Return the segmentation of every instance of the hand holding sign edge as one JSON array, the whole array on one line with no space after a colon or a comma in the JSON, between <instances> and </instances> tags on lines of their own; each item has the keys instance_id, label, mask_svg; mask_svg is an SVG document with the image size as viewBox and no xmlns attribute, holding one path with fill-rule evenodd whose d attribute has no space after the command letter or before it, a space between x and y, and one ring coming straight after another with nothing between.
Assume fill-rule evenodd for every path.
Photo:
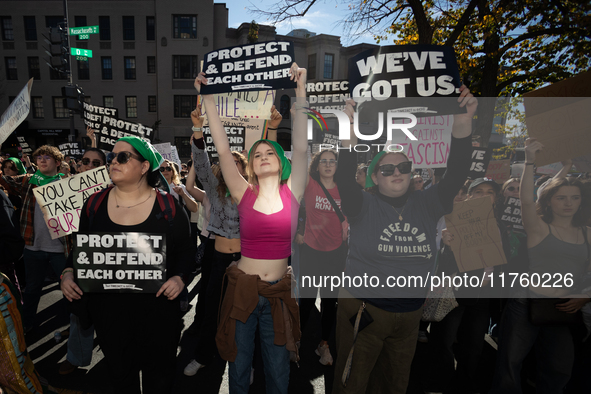
<instances>
[{"instance_id":1,"label":"hand holding sign edge","mask_svg":"<svg viewBox=\"0 0 591 394\"><path fill-rule=\"evenodd\" d=\"M68 272L64 274L63 273L63 277L60 283L60 287L62 292L67 299L71 302L74 300L79 300L83 294L82 290L77 285L74 280L74 276L72 272Z\"/></svg>"},{"instance_id":2,"label":"hand holding sign edge","mask_svg":"<svg viewBox=\"0 0 591 394\"><path fill-rule=\"evenodd\" d=\"M460 107L466 107L467 112L463 114L455 114L452 132L453 137L458 138L464 138L470 136L472 132L472 121L478 105L478 101L466 86L462 85L460 88L460 95L457 100L460 104Z\"/></svg>"},{"instance_id":3,"label":"hand holding sign edge","mask_svg":"<svg viewBox=\"0 0 591 394\"><path fill-rule=\"evenodd\" d=\"M184 284L180 276L176 275L167 280L161 287L155 296L158 297L162 294L168 298L168 300L174 300L180 294L184 287Z\"/></svg>"}]
</instances>

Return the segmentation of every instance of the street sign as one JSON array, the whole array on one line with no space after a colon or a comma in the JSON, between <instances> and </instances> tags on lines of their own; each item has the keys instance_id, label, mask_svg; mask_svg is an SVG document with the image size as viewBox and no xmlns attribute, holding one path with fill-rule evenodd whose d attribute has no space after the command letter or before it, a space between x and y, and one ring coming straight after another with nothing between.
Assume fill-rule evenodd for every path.
<instances>
[{"instance_id":1,"label":"street sign","mask_svg":"<svg viewBox=\"0 0 591 394\"><path fill-rule=\"evenodd\" d=\"M75 59L81 61L88 61L88 57L82 56L75 56Z\"/></svg>"},{"instance_id":2,"label":"street sign","mask_svg":"<svg viewBox=\"0 0 591 394\"><path fill-rule=\"evenodd\" d=\"M79 36L78 34L78 39L81 40L88 40L89 38L89 34L80 34Z\"/></svg>"},{"instance_id":3,"label":"street sign","mask_svg":"<svg viewBox=\"0 0 591 394\"><path fill-rule=\"evenodd\" d=\"M76 56L81 56L88 57L92 58L92 50L76 48L71 47L70 49L71 51L71 55Z\"/></svg>"},{"instance_id":4,"label":"street sign","mask_svg":"<svg viewBox=\"0 0 591 394\"><path fill-rule=\"evenodd\" d=\"M86 26L84 27L73 27L69 28L69 31L70 35L79 35L98 34L99 32L99 26ZM87 36L83 38L88 38Z\"/></svg>"}]
</instances>

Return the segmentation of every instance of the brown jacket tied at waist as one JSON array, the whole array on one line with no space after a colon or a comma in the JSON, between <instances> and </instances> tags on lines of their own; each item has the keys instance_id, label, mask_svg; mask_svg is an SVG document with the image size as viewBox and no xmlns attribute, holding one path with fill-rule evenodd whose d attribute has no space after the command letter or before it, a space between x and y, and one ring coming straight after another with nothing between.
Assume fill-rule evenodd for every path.
<instances>
[{"instance_id":1,"label":"brown jacket tied at waist","mask_svg":"<svg viewBox=\"0 0 591 394\"><path fill-rule=\"evenodd\" d=\"M237 346L235 340L236 320L245 323L259 302L259 295L268 299L270 303L274 329L274 344L280 346L285 345L288 351L297 352L296 344L300 339L299 309L296 300L291 293L291 268L278 283L272 285L268 282L264 281L257 275L248 275L234 265L225 270L228 281L228 285L220 313L220 321L216 337L216 343L220 356L227 361L234 362L237 354Z\"/></svg>"}]
</instances>

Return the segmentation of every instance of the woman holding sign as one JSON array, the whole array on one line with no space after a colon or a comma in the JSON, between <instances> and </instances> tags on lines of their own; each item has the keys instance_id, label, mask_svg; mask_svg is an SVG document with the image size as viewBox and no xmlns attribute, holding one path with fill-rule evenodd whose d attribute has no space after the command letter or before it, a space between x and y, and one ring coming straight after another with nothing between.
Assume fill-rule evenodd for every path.
<instances>
[{"instance_id":1,"label":"woman holding sign","mask_svg":"<svg viewBox=\"0 0 591 394\"><path fill-rule=\"evenodd\" d=\"M61 288L68 301L84 299L85 303L77 301L83 328L93 323L112 378L114 393L140 393L139 371L142 371L143 393L171 393L177 348L182 323L178 296L184 287L183 276L191 271L195 254L195 245L191 242L187 215L173 197L157 189L164 181L160 176L159 168L163 161L159 153L148 143L136 137L125 137L118 140L107 160L110 165L110 175L115 186L93 194L82 208L75 248L62 275ZM125 246L110 246L105 242L81 245L85 235L98 233L116 236L135 234L150 234L151 243L143 246L138 242L122 242ZM82 279L80 273L84 273L87 285L91 285L89 271L95 279L106 278L99 286L102 292L83 292L75 281L73 265L74 260L86 269L77 268L78 282ZM117 253L117 265L99 264L96 258L89 259L85 252L80 251L82 246L93 247L93 257L118 250L126 253ZM123 258L129 255L150 253L152 264L148 266ZM108 293L109 288L128 286L131 281L133 289L126 292ZM165 276L152 261L161 259L165 255ZM156 287L155 294L142 291L142 287ZM124 279L119 278L123 270ZM164 236L165 242L158 241Z\"/></svg>"},{"instance_id":2,"label":"woman holding sign","mask_svg":"<svg viewBox=\"0 0 591 394\"><path fill-rule=\"evenodd\" d=\"M290 70L291 79L297 83L296 93L298 98L293 131L293 162L298 164L293 171L280 145L274 141L258 140L250 150L248 163L249 183L242 177L236 167L225 131L216 111L214 97L210 95L203 96L203 101L209 120L211 133L219 156L223 175L233 200L237 203L240 219L241 259L226 271L229 281L221 312L221 319L216 340L221 357L230 361L230 393L248 393L254 348L255 331L259 330L268 393L287 393L290 369L290 350L296 352L295 342L299 340L299 316L297 304L291 293L291 275L288 269L288 258L291 254L291 242L297 221L297 201L303 196L306 180L306 117L302 111L304 107L306 72L294 63ZM198 91L208 82L202 72L195 80L195 86Z\"/></svg>"},{"instance_id":3,"label":"woman holding sign","mask_svg":"<svg viewBox=\"0 0 591 394\"><path fill-rule=\"evenodd\" d=\"M381 151L372 161L368 169L366 192L360 190L354 178L357 162L355 152L340 150L339 169L336 180L342 201L342 208L350 224L349 249L345 271L352 280L342 284L337 312L337 355L333 393L387 392L392 393L406 393L411 364L415 350L426 289L401 282L411 276L426 278L433 269L437 250L435 243L437 223L441 216L451 211L454 198L468 175L471 150L471 123L478 103L466 87L462 85L458 99L459 106L466 109L466 113L455 115L447 171L440 182L424 191L415 191L411 182L413 164L404 153ZM353 129L355 103L350 99L345 109ZM350 147L357 143L355 133L351 129ZM397 285L392 279L402 279ZM350 146L345 140L343 146Z\"/></svg>"},{"instance_id":4,"label":"woman holding sign","mask_svg":"<svg viewBox=\"0 0 591 394\"><path fill-rule=\"evenodd\" d=\"M536 348L537 363L537 374L536 387L544 387L544 392L561 393L570 379L575 351L571 328L580 324L580 318L577 314L591 299L591 288L584 278L589 278L591 231L585 224L591 215L591 199L580 181L570 178L559 178L551 180L541 193L538 201L534 204L534 166L537 153L545 147L533 137L526 141L526 163L520 186L522 222L526 232L529 258L529 288L520 289L515 299L510 299L504 311L500 326L500 337L496 368L491 393L521 393L521 369L523 361L532 348Z\"/></svg>"}]
</instances>

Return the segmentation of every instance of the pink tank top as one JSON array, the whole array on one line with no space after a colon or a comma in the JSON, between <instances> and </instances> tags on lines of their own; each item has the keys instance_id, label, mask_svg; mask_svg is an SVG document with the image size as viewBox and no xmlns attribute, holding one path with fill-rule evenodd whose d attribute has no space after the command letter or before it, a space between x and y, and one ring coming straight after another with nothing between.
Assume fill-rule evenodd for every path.
<instances>
[{"instance_id":1,"label":"pink tank top","mask_svg":"<svg viewBox=\"0 0 591 394\"><path fill-rule=\"evenodd\" d=\"M291 246L292 234L295 234L295 228L299 206L288 186L284 184L280 186L280 195L283 206L282 210L273 214L267 215L253 209L257 196L253 191L251 185L247 188L238 206L240 221L241 254L246 257L267 260L288 258L291 254ZM296 217L291 213L295 212Z\"/></svg>"}]
</instances>

